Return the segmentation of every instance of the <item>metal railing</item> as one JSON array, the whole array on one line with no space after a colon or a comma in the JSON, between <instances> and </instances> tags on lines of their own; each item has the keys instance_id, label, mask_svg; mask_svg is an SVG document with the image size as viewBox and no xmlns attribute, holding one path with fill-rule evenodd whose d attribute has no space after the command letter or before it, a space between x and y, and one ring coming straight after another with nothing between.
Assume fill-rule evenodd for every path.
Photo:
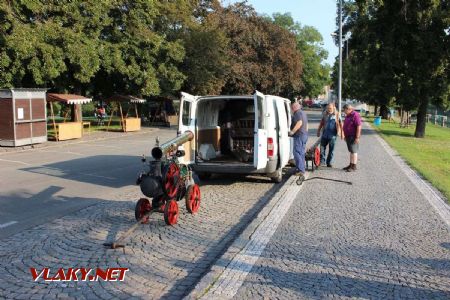
<instances>
[{"instance_id":1,"label":"metal railing","mask_svg":"<svg viewBox=\"0 0 450 300\"><path fill-rule=\"evenodd\" d=\"M450 127L450 118L446 116L440 115L427 114L427 122L430 123L434 124L438 126L446 127Z\"/></svg>"}]
</instances>

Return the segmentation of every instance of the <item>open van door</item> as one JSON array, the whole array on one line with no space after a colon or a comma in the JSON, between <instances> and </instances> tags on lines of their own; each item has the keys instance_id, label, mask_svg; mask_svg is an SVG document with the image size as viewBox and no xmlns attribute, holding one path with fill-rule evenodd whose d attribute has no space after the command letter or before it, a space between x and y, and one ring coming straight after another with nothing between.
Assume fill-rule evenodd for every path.
<instances>
[{"instance_id":1,"label":"open van door","mask_svg":"<svg viewBox=\"0 0 450 300\"><path fill-rule=\"evenodd\" d=\"M278 98L275 102L279 116L278 120L279 122L278 126L279 130L278 134L279 146L280 167L284 167L288 163L290 156L290 140L288 134L290 127L290 109L288 103L283 99Z\"/></svg>"},{"instance_id":2,"label":"open van door","mask_svg":"<svg viewBox=\"0 0 450 300\"><path fill-rule=\"evenodd\" d=\"M179 134L183 133L187 131L191 131L194 135L193 140L184 144L178 148L185 151L185 156L180 158L179 161L184 164L193 164L195 161L195 153L196 137L195 124L196 120L195 116L196 102L198 97L182 92L181 95L180 111L179 116L179 125L178 130Z\"/></svg>"},{"instance_id":3,"label":"open van door","mask_svg":"<svg viewBox=\"0 0 450 300\"><path fill-rule=\"evenodd\" d=\"M254 167L257 169L261 169L266 168L268 159L267 152L267 131L265 128L265 96L261 93L256 90L253 96L254 100L255 114L254 140Z\"/></svg>"}]
</instances>

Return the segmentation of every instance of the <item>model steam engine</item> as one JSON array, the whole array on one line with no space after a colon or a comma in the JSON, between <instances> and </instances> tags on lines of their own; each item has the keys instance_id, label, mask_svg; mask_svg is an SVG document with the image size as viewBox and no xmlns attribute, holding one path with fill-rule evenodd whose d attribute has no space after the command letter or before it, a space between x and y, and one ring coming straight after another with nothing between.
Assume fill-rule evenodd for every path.
<instances>
[{"instance_id":1,"label":"model steam engine","mask_svg":"<svg viewBox=\"0 0 450 300\"><path fill-rule=\"evenodd\" d=\"M164 214L165 223L169 225L173 225L177 223L179 212L178 201L184 199L187 211L193 214L198 211L200 204L201 196L199 187L193 180L191 168L187 165L179 163L178 158L185 155L184 150L178 150L178 146L183 144L192 140L194 136L192 132L188 131L161 145L157 142L157 146L152 149L151 154L153 159L148 161L149 170L141 173L138 178L136 183L140 186L142 192L147 198L141 198L137 203L135 209L135 218L142 223L148 223L150 213L155 212L159 212ZM147 165L147 160L145 157L141 160ZM151 203L148 198L152 199Z\"/></svg>"}]
</instances>

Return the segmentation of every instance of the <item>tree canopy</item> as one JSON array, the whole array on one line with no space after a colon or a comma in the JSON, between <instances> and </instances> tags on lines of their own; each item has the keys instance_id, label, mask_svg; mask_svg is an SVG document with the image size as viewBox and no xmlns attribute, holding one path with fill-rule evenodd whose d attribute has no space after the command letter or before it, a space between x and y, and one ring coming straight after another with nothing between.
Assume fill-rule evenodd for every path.
<instances>
[{"instance_id":1,"label":"tree canopy","mask_svg":"<svg viewBox=\"0 0 450 300\"><path fill-rule=\"evenodd\" d=\"M324 86L330 83L330 76L331 68L328 64L324 63L328 56L328 52L323 47L323 38L317 29L311 26L303 26L299 23L294 21L290 13L280 14L282 13L275 13L272 17L274 23L288 30L296 36L297 49L302 54L303 60L303 73L301 77L303 85L302 89L298 91L298 94L303 96L316 97L323 92Z\"/></svg>"},{"instance_id":2,"label":"tree canopy","mask_svg":"<svg viewBox=\"0 0 450 300\"><path fill-rule=\"evenodd\" d=\"M177 95L181 89L198 94L247 94L256 89L269 93L290 97L297 95L317 95L326 81L327 73L319 63L327 56L320 46L321 37L314 28L294 23L290 15L285 15L292 28L282 23L280 13L272 19L261 16L246 1L225 7L217 0L179 0L167 1L145 0L106 0L94 1L72 0L12 0L0 2L0 87L46 87L54 91L84 93L101 99L115 93L134 94L140 96L165 95Z\"/></svg>"},{"instance_id":3,"label":"tree canopy","mask_svg":"<svg viewBox=\"0 0 450 300\"><path fill-rule=\"evenodd\" d=\"M449 106L448 98L450 89L449 75L450 61L449 49L450 5L448 1L438 0L416 0L404 1L400 0L382 1L358 0L360 1L346 1L344 7L344 31L351 31L350 46L350 57L344 63L344 81L343 92L344 96L361 99L385 107L390 104L395 104L407 110L418 110L415 137L423 137L425 133L427 107L431 103L441 106ZM338 79L335 71L333 78Z\"/></svg>"}]
</instances>

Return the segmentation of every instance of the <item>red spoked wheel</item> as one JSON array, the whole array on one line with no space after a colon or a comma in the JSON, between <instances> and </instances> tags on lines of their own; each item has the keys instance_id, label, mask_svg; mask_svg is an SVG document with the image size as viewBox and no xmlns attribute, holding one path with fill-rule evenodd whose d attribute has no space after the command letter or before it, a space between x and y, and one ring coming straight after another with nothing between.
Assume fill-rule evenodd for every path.
<instances>
[{"instance_id":1,"label":"red spoked wheel","mask_svg":"<svg viewBox=\"0 0 450 300\"><path fill-rule=\"evenodd\" d=\"M317 166L319 166L321 161L320 154L320 148L318 147L317 146L314 150L314 164Z\"/></svg>"},{"instance_id":2,"label":"red spoked wheel","mask_svg":"<svg viewBox=\"0 0 450 300\"><path fill-rule=\"evenodd\" d=\"M169 199L175 198L178 192L180 176L180 170L177 164L173 162L172 162L165 166L165 167L163 171L162 182L163 187L164 191L168 197Z\"/></svg>"},{"instance_id":3,"label":"red spoked wheel","mask_svg":"<svg viewBox=\"0 0 450 300\"><path fill-rule=\"evenodd\" d=\"M199 186L197 184L193 184L188 187L187 192L185 197L186 205L186 209L187 209L189 213L193 214L197 212L200 206L201 199L201 195Z\"/></svg>"},{"instance_id":4,"label":"red spoked wheel","mask_svg":"<svg viewBox=\"0 0 450 300\"><path fill-rule=\"evenodd\" d=\"M141 220L141 224L145 224L149 222L149 215L145 216L148 213L152 210L152 207L149 200L145 198L140 198L142 199L139 199L135 207L135 217L137 221Z\"/></svg>"},{"instance_id":5,"label":"red spoked wheel","mask_svg":"<svg viewBox=\"0 0 450 300\"><path fill-rule=\"evenodd\" d=\"M174 200L173 199L166 201L166 202L164 210L164 219L166 224L169 225L173 225L177 223L178 216L179 212L178 203Z\"/></svg>"}]
</instances>

